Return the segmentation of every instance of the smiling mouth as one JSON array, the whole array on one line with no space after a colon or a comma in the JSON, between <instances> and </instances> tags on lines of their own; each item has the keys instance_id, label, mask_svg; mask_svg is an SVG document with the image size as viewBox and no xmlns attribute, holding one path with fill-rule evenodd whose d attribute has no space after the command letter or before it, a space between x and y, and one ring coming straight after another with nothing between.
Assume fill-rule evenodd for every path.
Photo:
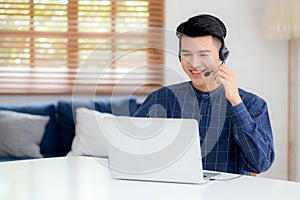
<instances>
[{"instance_id":1,"label":"smiling mouth","mask_svg":"<svg viewBox=\"0 0 300 200\"><path fill-rule=\"evenodd\" d=\"M194 75L200 75L204 73L206 71L204 70L200 70L202 71L198 70L188 70Z\"/></svg>"}]
</instances>

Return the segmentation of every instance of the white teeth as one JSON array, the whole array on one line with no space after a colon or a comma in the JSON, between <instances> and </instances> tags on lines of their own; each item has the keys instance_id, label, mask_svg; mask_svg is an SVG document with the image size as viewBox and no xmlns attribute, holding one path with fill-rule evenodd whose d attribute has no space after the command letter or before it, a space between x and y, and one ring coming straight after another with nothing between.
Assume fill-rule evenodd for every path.
<instances>
[{"instance_id":1,"label":"white teeth","mask_svg":"<svg viewBox=\"0 0 300 200\"><path fill-rule=\"evenodd\" d=\"M202 72L200 71L196 71L192 70L191 72L194 74L200 74Z\"/></svg>"}]
</instances>

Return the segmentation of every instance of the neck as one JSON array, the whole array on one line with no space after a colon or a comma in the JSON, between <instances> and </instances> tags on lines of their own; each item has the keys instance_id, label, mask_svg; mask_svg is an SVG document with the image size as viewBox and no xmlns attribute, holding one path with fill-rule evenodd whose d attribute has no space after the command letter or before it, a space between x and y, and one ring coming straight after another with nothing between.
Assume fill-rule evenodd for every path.
<instances>
[{"instance_id":1,"label":"neck","mask_svg":"<svg viewBox=\"0 0 300 200\"><path fill-rule=\"evenodd\" d=\"M221 84L222 83L218 83L214 82L216 83L201 85L196 85L193 83L192 83L194 87L198 90L202 92L209 92L214 90L218 88Z\"/></svg>"}]
</instances>

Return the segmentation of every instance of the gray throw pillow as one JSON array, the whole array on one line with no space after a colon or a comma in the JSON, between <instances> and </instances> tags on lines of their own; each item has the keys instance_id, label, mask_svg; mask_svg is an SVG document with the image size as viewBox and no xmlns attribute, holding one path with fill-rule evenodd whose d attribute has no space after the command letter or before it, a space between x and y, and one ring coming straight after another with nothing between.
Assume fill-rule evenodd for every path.
<instances>
[{"instance_id":1,"label":"gray throw pillow","mask_svg":"<svg viewBox=\"0 0 300 200\"><path fill-rule=\"evenodd\" d=\"M40 144L47 124L49 120L49 116L42 116L22 113L11 111L7 111L1 110L0 113L0 157L30 158L40 158L43 156L40 152Z\"/></svg>"}]
</instances>

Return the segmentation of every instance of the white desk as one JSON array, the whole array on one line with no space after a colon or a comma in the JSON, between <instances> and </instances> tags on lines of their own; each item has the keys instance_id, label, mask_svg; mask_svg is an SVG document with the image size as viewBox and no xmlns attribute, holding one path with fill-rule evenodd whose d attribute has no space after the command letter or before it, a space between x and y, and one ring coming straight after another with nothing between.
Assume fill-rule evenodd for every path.
<instances>
[{"instance_id":1,"label":"white desk","mask_svg":"<svg viewBox=\"0 0 300 200\"><path fill-rule=\"evenodd\" d=\"M250 200L290 199L300 200L300 183L290 182L256 177L244 176L237 179L226 181L214 181L201 185L166 183L112 180L110 176L105 159L97 159L90 157L68 157L64 158L58 158L40 159L0 163L0 200L43 200L47 199L56 200L60 199L65 200L69 199L72 200L80 199L89 200L95 199L100 200L128 200L126 199L135 200L155 200L160 199L181 200L222 199L220 200L228 199L233 200L237 199ZM236 176L231 174L222 174L220 178L224 179Z\"/></svg>"}]
</instances>

